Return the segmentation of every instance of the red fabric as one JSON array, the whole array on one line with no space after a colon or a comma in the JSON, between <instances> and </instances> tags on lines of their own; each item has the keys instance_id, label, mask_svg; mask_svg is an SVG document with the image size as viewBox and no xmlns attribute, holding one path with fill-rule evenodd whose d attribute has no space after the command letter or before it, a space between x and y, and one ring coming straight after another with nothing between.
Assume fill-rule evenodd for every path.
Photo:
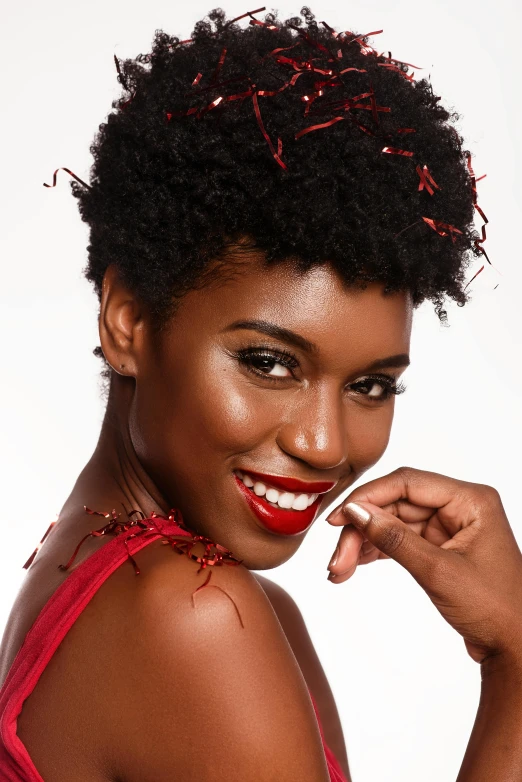
<instances>
[{"instance_id":1,"label":"red fabric","mask_svg":"<svg viewBox=\"0 0 522 782\"><path fill-rule=\"evenodd\" d=\"M0 693L0 779L4 782L44 782L33 763L25 747L16 734L18 716L25 700L31 693L48 662L72 625L99 588L109 576L133 554L161 536L157 531L148 531L136 537L130 537L132 529L109 541L72 571L43 608L28 633L10 669ZM315 702L310 693L322 737L331 782L347 782L335 757L325 742ZM157 527L165 533L191 536L174 522L155 519ZM123 542L128 537L127 547Z\"/></svg>"}]
</instances>

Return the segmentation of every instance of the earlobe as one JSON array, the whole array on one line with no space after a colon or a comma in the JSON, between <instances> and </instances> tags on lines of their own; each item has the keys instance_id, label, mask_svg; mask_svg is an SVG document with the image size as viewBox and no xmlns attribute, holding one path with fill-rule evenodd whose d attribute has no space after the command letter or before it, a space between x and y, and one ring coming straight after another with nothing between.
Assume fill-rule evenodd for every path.
<instances>
[{"instance_id":1,"label":"earlobe","mask_svg":"<svg viewBox=\"0 0 522 782\"><path fill-rule=\"evenodd\" d=\"M137 377L138 359L142 343L142 332L143 328L142 309L136 296L122 281L115 264L110 264L104 274L100 304L99 327L99 335L104 356L111 367L117 374Z\"/></svg>"}]
</instances>

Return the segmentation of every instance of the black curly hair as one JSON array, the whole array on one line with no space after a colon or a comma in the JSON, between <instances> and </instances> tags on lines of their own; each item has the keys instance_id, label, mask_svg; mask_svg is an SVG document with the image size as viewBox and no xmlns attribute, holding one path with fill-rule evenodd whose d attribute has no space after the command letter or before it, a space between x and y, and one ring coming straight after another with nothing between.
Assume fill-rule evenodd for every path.
<instances>
[{"instance_id":1,"label":"black curly hair","mask_svg":"<svg viewBox=\"0 0 522 782\"><path fill-rule=\"evenodd\" d=\"M387 291L410 290L414 306L431 299L442 322L446 322L445 296L463 306L469 299L464 287L465 270L480 251L474 226L473 185L467 166L463 140L454 126L459 116L443 107L427 79L413 81L405 64L378 53L368 45L368 37L349 32L338 36L324 23L318 24L308 8L301 9L301 16L282 21L273 13L244 27L217 8L197 24L188 43L156 30L151 53L117 63L119 79L125 91L97 133L91 149L94 159L89 187L70 183L83 220L91 226L85 275L100 297L103 275L109 263L115 263L123 279L149 308L154 321L160 328L175 310L175 300L204 280L213 260L225 257L228 246L246 240L265 254L267 264L293 259L302 271L328 260L348 284L380 281ZM440 189L419 189L420 179L416 166L426 166ZM443 236L421 218L425 217L459 228ZM299 131L337 116L345 119L295 138ZM414 156L383 153L384 146L409 150ZM254 96L259 89L277 94Z\"/></svg>"}]
</instances>

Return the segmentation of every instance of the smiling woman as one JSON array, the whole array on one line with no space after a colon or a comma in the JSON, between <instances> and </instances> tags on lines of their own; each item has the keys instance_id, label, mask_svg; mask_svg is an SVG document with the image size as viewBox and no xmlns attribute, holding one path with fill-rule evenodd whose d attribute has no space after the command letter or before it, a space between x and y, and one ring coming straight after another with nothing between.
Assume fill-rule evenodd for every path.
<instances>
[{"instance_id":1,"label":"smiling woman","mask_svg":"<svg viewBox=\"0 0 522 782\"><path fill-rule=\"evenodd\" d=\"M0 655L0 777L8 782L166 782L171 780L343 782L351 777L334 698L297 606L281 588L251 571L272 569L295 555L318 514L331 507L330 522L343 527L331 579L346 580L360 563L391 556L411 572L488 673L480 713L458 782L514 778L522 771L522 738L516 717L522 704L521 558L495 492L487 487L405 469L357 488L343 505L335 502L387 449L397 394L403 394L414 308L429 299L443 321L446 297L465 304L464 271L483 245L472 224L477 196L471 160L449 114L426 80L414 81L406 65L371 48L367 36L335 32L304 8L301 16L282 22L272 14L261 20L252 12L230 21L217 9L184 41L157 30L151 53L116 65L125 93L95 137L90 184L75 178L71 188L90 231L86 276L100 298L98 355L104 361L107 406L98 444L42 544L26 564L28 573L7 624ZM105 525L93 531L93 514L105 517ZM498 547L480 543L497 535ZM507 736L514 751L502 751ZM503 550L503 569L494 559Z\"/></svg>"}]
</instances>

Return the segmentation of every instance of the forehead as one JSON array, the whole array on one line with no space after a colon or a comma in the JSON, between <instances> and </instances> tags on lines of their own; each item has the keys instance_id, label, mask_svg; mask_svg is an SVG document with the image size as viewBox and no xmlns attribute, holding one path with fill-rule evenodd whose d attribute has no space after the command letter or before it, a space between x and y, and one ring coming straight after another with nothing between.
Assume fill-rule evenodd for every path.
<instances>
[{"instance_id":1,"label":"forehead","mask_svg":"<svg viewBox=\"0 0 522 782\"><path fill-rule=\"evenodd\" d=\"M178 326L183 326L200 335L221 333L231 324L237 321L255 320L266 321L296 332L317 345L323 355L349 349L355 356L359 351L366 359L371 353L377 357L408 351L411 328L412 308L410 295L406 290L384 295L384 284L370 282L365 289L347 285L332 265L326 262L305 272L299 270L295 263L286 261L267 266L261 256L253 254L248 259L222 269L211 283L185 294L174 320Z\"/></svg>"}]
</instances>

